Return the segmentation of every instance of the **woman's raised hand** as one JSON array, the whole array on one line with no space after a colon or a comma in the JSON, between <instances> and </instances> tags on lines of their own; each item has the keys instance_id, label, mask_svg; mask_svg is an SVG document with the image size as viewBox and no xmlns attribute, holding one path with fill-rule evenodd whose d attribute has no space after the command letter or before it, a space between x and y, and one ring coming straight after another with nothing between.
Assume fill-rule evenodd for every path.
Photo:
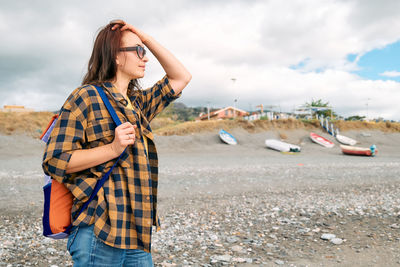
<instances>
[{"instance_id":1,"label":"woman's raised hand","mask_svg":"<svg viewBox=\"0 0 400 267\"><path fill-rule=\"evenodd\" d=\"M126 122L122 124L115 128L115 136L113 142L111 143L111 147L114 152L119 156L125 149L128 145L130 145L134 144L135 140L135 131L137 127L136 125L132 125L130 122Z\"/></svg>"},{"instance_id":2,"label":"woman's raised hand","mask_svg":"<svg viewBox=\"0 0 400 267\"><path fill-rule=\"evenodd\" d=\"M110 22L110 25L112 25L112 30L120 29L121 31L128 30L136 34L150 51L156 58L163 68L166 73L171 86L174 89L175 95L180 95L179 94L187 85L190 81L192 77L188 70L182 64L174 55L161 45L153 38L151 36L144 33L135 27L131 25L126 23L122 20L115 20Z\"/></svg>"},{"instance_id":3,"label":"woman's raised hand","mask_svg":"<svg viewBox=\"0 0 400 267\"><path fill-rule=\"evenodd\" d=\"M122 20L114 20L110 22L110 24L114 24L112 28L110 29L114 30L119 29L122 31L128 30L134 33L140 38L143 43L148 39L148 35L143 32L137 28L130 24L128 24Z\"/></svg>"}]
</instances>

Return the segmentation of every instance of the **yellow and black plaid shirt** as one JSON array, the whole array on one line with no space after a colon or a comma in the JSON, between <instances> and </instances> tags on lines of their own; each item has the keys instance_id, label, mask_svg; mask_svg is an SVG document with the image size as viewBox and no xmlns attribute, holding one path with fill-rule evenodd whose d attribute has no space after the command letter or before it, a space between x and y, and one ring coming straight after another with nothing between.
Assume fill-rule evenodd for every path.
<instances>
[{"instance_id":1,"label":"yellow and black plaid shirt","mask_svg":"<svg viewBox=\"0 0 400 267\"><path fill-rule=\"evenodd\" d=\"M73 222L73 226L84 226L94 224L94 232L96 236L110 246L126 249L139 249L151 252L151 240L152 226L160 227L157 211L158 159L149 122L158 114L172 101L181 96L175 94L166 76L152 87L146 90L128 90L128 96L133 106L128 105L128 102L111 83L102 83L105 92L122 123L128 121L137 126L135 143L128 148L112 172L110 176L86 210ZM69 174L65 173L66 167L74 150L98 147L112 142L114 138L114 130L116 126L95 87L91 85L85 85L74 90L62 107L58 120L46 146L43 159L44 172L63 184L71 191L75 198L71 213L73 218L81 206L90 196L97 182L112 166L116 159L80 172ZM147 138L148 152L144 143L144 138Z\"/></svg>"}]
</instances>

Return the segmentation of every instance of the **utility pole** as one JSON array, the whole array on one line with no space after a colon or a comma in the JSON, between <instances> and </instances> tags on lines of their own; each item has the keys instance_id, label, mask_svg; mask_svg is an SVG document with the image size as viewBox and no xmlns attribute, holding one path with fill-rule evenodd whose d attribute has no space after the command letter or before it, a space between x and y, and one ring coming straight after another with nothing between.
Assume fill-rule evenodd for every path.
<instances>
[{"instance_id":1,"label":"utility pole","mask_svg":"<svg viewBox=\"0 0 400 267\"><path fill-rule=\"evenodd\" d=\"M235 99L234 102L234 118L236 118L236 107L237 99Z\"/></svg>"},{"instance_id":2,"label":"utility pole","mask_svg":"<svg viewBox=\"0 0 400 267\"><path fill-rule=\"evenodd\" d=\"M260 108L261 110L261 117L263 114L263 104L259 104L261 105L257 105L256 108Z\"/></svg>"},{"instance_id":3,"label":"utility pole","mask_svg":"<svg viewBox=\"0 0 400 267\"><path fill-rule=\"evenodd\" d=\"M210 103L208 100L207 104L207 108L208 120L210 120Z\"/></svg>"},{"instance_id":4,"label":"utility pole","mask_svg":"<svg viewBox=\"0 0 400 267\"><path fill-rule=\"evenodd\" d=\"M233 109L234 118L236 118L236 105L237 99L235 99L234 102L234 111ZM235 85L236 78L231 78L231 80L233 83L232 89L233 87L234 89L234 83Z\"/></svg>"}]
</instances>

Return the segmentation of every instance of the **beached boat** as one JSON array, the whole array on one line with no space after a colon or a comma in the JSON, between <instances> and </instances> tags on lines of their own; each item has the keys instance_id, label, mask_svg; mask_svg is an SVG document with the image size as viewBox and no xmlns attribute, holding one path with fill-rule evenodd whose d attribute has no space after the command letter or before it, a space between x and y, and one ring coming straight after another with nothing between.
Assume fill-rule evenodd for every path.
<instances>
[{"instance_id":1,"label":"beached boat","mask_svg":"<svg viewBox=\"0 0 400 267\"><path fill-rule=\"evenodd\" d=\"M334 143L327 139L315 133L311 132L310 135L311 140L316 143L320 145L325 147L330 148L334 147Z\"/></svg>"},{"instance_id":2,"label":"beached boat","mask_svg":"<svg viewBox=\"0 0 400 267\"><path fill-rule=\"evenodd\" d=\"M342 149L343 154L352 155L371 156L375 156L378 152L375 145L373 145L369 148L357 147L354 146L340 145L341 151Z\"/></svg>"},{"instance_id":3,"label":"beached boat","mask_svg":"<svg viewBox=\"0 0 400 267\"><path fill-rule=\"evenodd\" d=\"M234 136L222 129L221 131L220 129L219 135L220 139L227 144L231 145L235 145L237 144L237 140L234 137Z\"/></svg>"},{"instance_id":4,"label":"beached boat","mask_svg":"<svg viewBox=\"0 0 400 267\"><path fill-rule=\"evenodd\" d=\"M265 143L268 148L282 152L300 152L301 149L300 146L295 145L284 142L279 140L273 139L267 139L265 142Z\"/></svg>"},{"instance_id":5,"label":"beached boat","mask_svg":"<svg viewBox=\"0 0 400 267\"><path fill-rule=\"evenodd\" d=\"M357 142L357 141L353 139L346 136L340 135L338 134L335 136L337 140L341 143L345 145L354 146Z\"/></svg>"}]
</instances>

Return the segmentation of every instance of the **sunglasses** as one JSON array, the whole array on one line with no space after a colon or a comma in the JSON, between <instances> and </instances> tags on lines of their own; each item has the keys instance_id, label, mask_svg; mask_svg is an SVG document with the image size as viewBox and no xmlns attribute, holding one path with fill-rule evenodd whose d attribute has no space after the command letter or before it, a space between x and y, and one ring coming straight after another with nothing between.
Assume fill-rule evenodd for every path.
<instances>
[{"instance_id":1,"label":"sunglasses","mask_svg":"<svg viewBox=\"0 0 400 267\"><path fill-rule=\"evenodd\" d=\"M142 46L138 45L137 46L131 47L124 47L119 49L119 51L136 51L137 55L139 59L143 59L146 54L146 51Z\"/></svg>"}]
</instances>

